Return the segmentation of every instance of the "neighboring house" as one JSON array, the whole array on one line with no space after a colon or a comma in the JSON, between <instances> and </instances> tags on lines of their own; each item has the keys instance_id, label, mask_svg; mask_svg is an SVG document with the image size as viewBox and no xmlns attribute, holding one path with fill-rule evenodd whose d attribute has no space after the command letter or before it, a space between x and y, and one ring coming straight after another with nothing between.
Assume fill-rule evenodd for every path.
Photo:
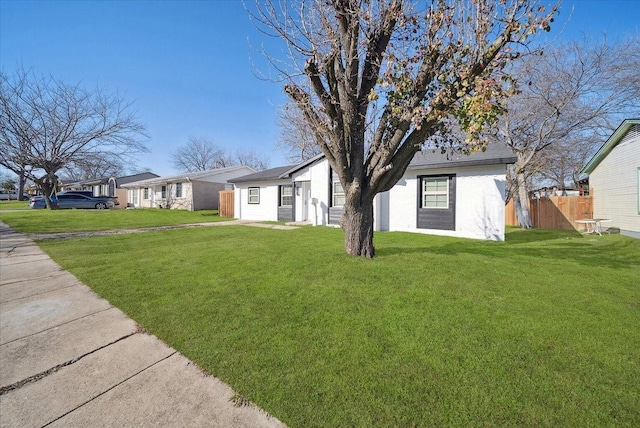
<instances>
[{"instance_id":1,"label":"neighboring house","mask_svg":"<svg viewBox=\"0 0 640 428\"><path fill-rule=\"evenodd\" d=\"M640 238L640 119L627 119L619 126L582 170L583 174L589 174L589 191L593 199L593 217L611 220L603 224L603 227L619 228L622 234Z\"/></svg>"},{"instance_id":2,"label":"neighboring house","mask_svg":"<svg viewBox=\"0 0 640 428\"><path fill-rule=\"evenodd\" d=\"M123 202L127 200L127 190L121 186L133 182L160 177L158 175L150 172L145 172L137 174L119 177L98 178L73 182L62 183L60 187L61 191L79 190L92 191L94 196L116 196L120 202L120 207L127 206Z\"/></svg>"},{"instance_id":3,"label":"neighboring house","mask_svg":"<svg viewBox=\"0 0 640 428\"><path fill-rule=\"evenodd\" d=\"M252 168L245 166L228 167L169 176L159 177L130 183L123 185L127 191L127 206L137 208L160 208L196 210L211 209L219 209L219 191L232 188L232 184L228 184L228 180L256 172Z\"/></svg>"},{"instance_id":4,"label":"neighboring house","mask_svg":"<svg viewBox=\"0 0 640 428\"><path fill-rule=\"evenodd\" d=\"M488 145L486 152L478 152L471 155L457 154L448 157L439 152L427 151L417 153L403 176L391 190L377 195L374 201L374 230L379 231L402 231L494 240L504 240L506 165L515 162L515 156L505 145ZM314 225L339 225L344 201L344 192L336 174L332 172L326 159L321 155L300 164L275 168L231 180L235 187L235 217L246 220L307 222Z\"/></svg>"},{"instance_id":5,"label":"neighboring house","mask_svg":"<svg viewBox=\"0 0 640 428\"><path fill-rule=\"evenodd\" d=\"M547 198L555 196L582 196L583 189L581 188L576 189L567 187L561 187L554 185L555 186L544 187L535 190L529 191L529 197L534 199L538 199Z\"/></svg>"}]
</instances>

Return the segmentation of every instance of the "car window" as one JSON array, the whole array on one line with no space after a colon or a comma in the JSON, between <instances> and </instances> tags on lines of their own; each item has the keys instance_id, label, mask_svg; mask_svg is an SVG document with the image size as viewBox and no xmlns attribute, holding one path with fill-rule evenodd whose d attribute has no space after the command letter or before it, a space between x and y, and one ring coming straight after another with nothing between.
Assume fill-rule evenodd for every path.
<instances>
[{"instance_id":1,"label":"car window","mask_svg":"<svg viewBox=\"0 0 640 428\"><path fill-rule=\"evenodd\" d=\"M78 200L85 199L87 198L82 195L72 194L66 194L62 195L58 195L58 198L62 200Z\"/></svg>"}]
</instances>

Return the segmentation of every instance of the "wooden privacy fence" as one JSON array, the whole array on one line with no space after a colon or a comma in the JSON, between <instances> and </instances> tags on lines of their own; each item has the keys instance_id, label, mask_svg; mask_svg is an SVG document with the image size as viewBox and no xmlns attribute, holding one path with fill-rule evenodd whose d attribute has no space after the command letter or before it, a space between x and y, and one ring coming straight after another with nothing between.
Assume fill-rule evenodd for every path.
<instances>
[{"instance_id":1,"label":"wooden privacy fence","mask_svg":"<svg viewBox=\"0 0 640 428\"><path fill-rule=\"evenodd\" d=\"M539 228L576 230L580 230L585 227L574 222L577 220L584 219L593 217L593 201L592 196L554 196L549 198L535 199L529 199L529 209L533 226ZM518 226L517 216L513 200L512 198L506 206L505 213L505 224L511 226Z\"/></svg>"},{"instance_id":2,"label":"wooden privacy fence","mask_svg":"<svg viewBox=\"0 0 640 428\"><path fill-rule=\"evenodd\" d=\"M222 217L227 217L234 218L234 190L224 190L219 192L219 215Z\"/></svg>"}]
</instances>

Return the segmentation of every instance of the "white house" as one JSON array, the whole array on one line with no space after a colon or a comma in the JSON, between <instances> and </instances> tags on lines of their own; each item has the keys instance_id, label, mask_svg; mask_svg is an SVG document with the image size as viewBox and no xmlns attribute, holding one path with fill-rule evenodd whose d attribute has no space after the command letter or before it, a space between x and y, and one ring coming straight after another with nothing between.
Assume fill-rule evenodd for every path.
<instances>
[{"instance_id":1,"label":"white house","mask_svg":"<svg viewBox=\"0 0 640 428\"><path fill-rule=\"evenodd\" d=\"M593 198L593 217L610 220L602 226L618 228L622 234L640 238L640 119L627 119L619 126L582 170L582 173L589 174L589 190Z\"/></svg>"},{"instance_id":2,"label":"white house","mask_svg":"<svg viewBox=\"0 0 640 428\"><path fill-rule=\"evenodd\" d=\"M506 165L515 162L515 156L505 145L488 145L486 152L478 152L471 155L455 154L448 157L438 152L427 151L417 153L401 180L389 191L377 195L374 201L374 230L379 231L403 231L493 240L504 240L505 193L506 185ZM235 186L235 218L260 221L284 221L307 222L314 225L339 225L344 201L344 192L336 174L331 171L328 161L321 155L300 164L271 169L230 180Z\"/></svg>"},{"instance_id":3,"label":"white house","mask_svg":"<svg viewBox=\"0 0 640 428\"><path fill-rule=\"evenodd\" d=\"M160 208L196 210L209 209L219 209L219 191L232 188L228 181L235 178L256 172L252 168L245 166L228 167L182 174L171 176L158 177L131 183L123 184L122 187L127 189L127 206L137 208Z\"/></svg>"}]
</instances>

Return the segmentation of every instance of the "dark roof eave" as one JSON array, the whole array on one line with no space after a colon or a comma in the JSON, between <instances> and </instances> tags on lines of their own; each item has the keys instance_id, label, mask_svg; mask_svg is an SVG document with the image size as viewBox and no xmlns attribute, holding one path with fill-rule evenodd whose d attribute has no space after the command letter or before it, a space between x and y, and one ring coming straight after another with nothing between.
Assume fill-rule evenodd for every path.
<instances>
[{"instance_id":1,"label":"dark roof eave","mask_svg":"<svg viewBox=\"0 0 640 428\"><path fill-rule=\"evenodd\" d=\"M294 167L286 171L282 174L281 173L280 178L284 178L288 177L292 174L324 158L324 154L319 154L315 156L294 166Z\"/></svg>"},{"instance_id":2,"label":"dark roof eave","mask_svg":"<svg viewBox=\"0 0 640 428\"><path fill-rule=\"evenodd\" d=\"M407 170L426 169L438 169L462 167L490 165L513 164L516 162L517 158L513 156L511 157L505 157L488 159L476 160L449 161L425 164L410 164Z\"/></svg>"},{"instance_id":3,"label":"dark roof eave","mask_svg":"<svg viewBox=\"0 0 640 428\"><path fill-rule=\"evenodd\" d=\"M261 182L270 181L282 181L281 176L283 172L288 170L294 167L290 165L280 167L272 168L268 170L261 171L243 176L228 180L231 183Z\"/></svg>"},{"instance_id":4,"label":"dark roof eave","mask_svg":"<svg viewBox=\"0 0 640 428\"><path fill-rule=\"evenodd\" d=\"M288 177L281 178L278 176L276 177L251 178L246 179L243 177L237 178L232 180L228 180L229 183L235 183L264 182L280 182L278 181L287 182L291 182L291 179Z\"/></svg>"}]
</instances>

